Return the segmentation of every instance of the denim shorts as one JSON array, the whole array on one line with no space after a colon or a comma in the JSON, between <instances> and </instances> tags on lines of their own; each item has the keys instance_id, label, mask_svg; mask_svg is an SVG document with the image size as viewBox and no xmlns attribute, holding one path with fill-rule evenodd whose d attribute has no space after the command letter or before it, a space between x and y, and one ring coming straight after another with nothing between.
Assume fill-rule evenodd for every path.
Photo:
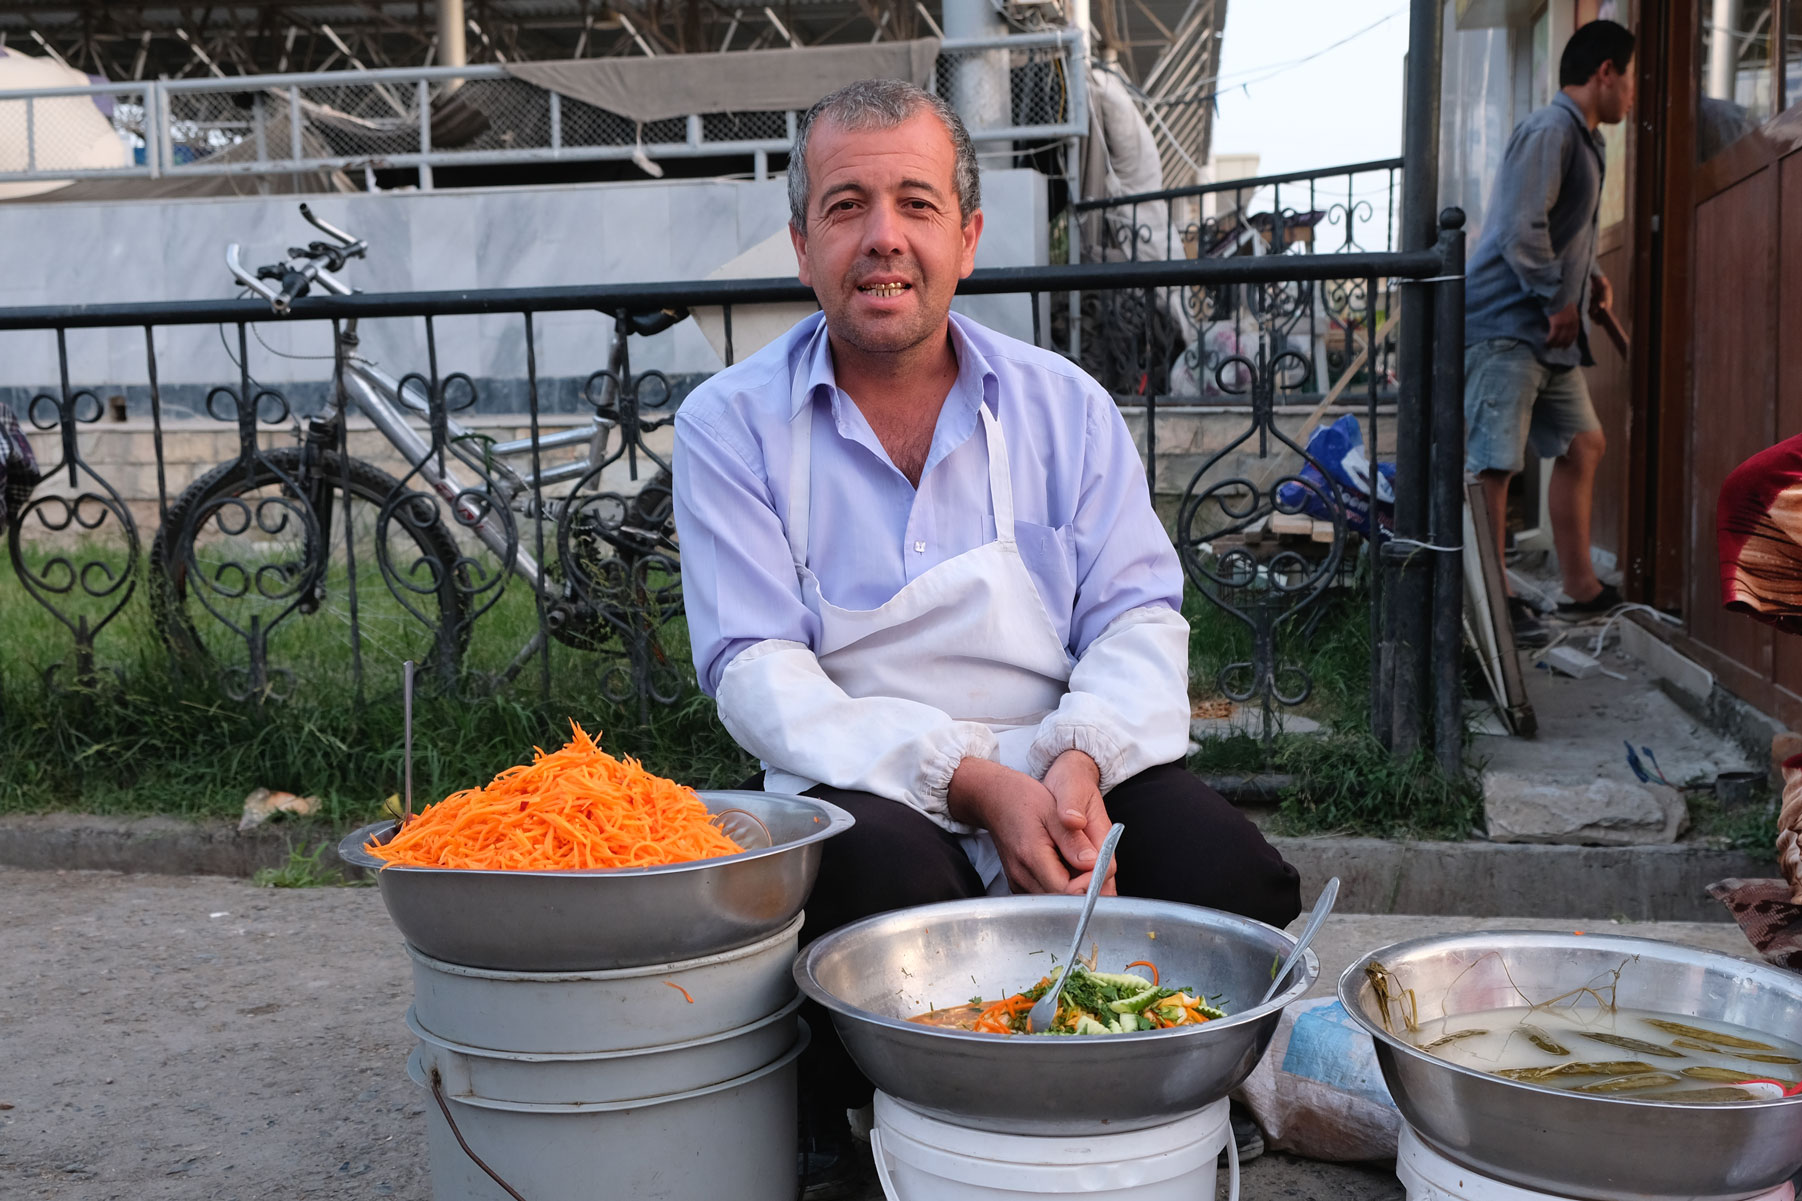
<instances>
[{"instance_id":1,"label":"denim shorts","mask_svg":"<svg viewBox=\"0 0 1802 1201\"><path fill-rule=\"evenodd\" d=\"M1517 473L1523 469L1525 448L1530 445L1539 456L1552 459L1564 454L1577 434L1602 428L1592 405L1581 368L1552 366L1538 362L1529 343L1509 338L1490 338L1465 348L1465 374L1466 472L1474 473L1493 470Z\"/></svg>"}]
</instances>

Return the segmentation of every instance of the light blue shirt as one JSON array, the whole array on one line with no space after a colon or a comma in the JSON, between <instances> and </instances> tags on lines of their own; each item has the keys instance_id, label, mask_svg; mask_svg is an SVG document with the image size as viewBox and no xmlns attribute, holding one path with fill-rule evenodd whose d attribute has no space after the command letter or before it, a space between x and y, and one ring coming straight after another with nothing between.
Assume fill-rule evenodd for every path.
<instances>
[{"instance_id":1,"label":"light blue shirt","mask_svg":"<svg viewBox=\"0 0 1802 1201\"><path fill-rule=\"evenodd\" d=\"M790 423L800 403L815 404L808 560L826 600L841 608L876 609L934 565L995 540L985 440L979 436L978 404L989 404L1006 436L1020 554L1073 661L1120 615L1151 604L1180 611L1182 575L1174 547L1150 503L1142 462L1117 407L1101 386L1067 360L952 314L949 324L959 372L941 410L917 491L893 464L855 402L836 386L828 339L812 339L824 315L815 314L751 357L713 376L684 400L675 422L674 504L682 557L682 585L697 676L710 695L733 657L759 641L788 640L819 650L819 619L804 605L785 530L790 491Z\"/></svg>"}]
</instances>

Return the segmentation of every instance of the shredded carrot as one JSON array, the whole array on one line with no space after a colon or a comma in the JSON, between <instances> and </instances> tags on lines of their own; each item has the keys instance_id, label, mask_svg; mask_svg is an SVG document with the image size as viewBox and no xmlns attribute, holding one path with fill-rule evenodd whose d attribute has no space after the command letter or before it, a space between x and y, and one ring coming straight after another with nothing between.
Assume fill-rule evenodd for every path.
<instances>
[{"instance_id":1,"label":"shredded carrot","mask_svg":"<svg viewBox=\"0 0 1802 1201\"><path fill-rule=\"evenodd\" d=\"M672 981L664 981L666 985L675 989L682 994L686 1002L690 1004L694 1004L694 999L690 993L682 986Z\"/></svg>"},{"instance_id":2,"label":"shredded carrot","mask_svg":"<svg viewBox=\"0 0 1802 1201\"><path fill-rule=\"evenodd\" d=\"M636 759L614 759L573 721L571 742L553 753L535 747L533 763L504 769L486 787L459 791L424 809L385 844L369 843L366 850L392 865L498 870L577 870L659 866L734 854L744 849L720 829L693 790L647 772Z\"/></svg>"},{"instance_id":3,"label":"shredded carrot","mask_svg":"<svg viewBox=\"0 0 1802 1201\"><path fill-rule=\"evenodd\" d=\"M1158 985L1160 979L1158 970L1155 964L1149 961L1141 960L1126 964L1127 968L1137 967L1142 966L1148 968L1151 974L1151 982L1154 986Z\"/></svg>"}]
</instances>

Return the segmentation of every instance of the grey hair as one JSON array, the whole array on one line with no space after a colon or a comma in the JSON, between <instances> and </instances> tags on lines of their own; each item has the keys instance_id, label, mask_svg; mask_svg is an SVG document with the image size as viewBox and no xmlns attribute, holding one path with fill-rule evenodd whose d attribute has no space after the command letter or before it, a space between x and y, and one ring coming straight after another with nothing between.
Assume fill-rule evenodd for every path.
<instances>
[{"instance_id":1,"label":"grey hair","mask_svg":"<svg viewBox=\"0 0 1802 1201\"><path fill-rule=\"evenodd\" d=\"M980 179L975 149L966 127L954 109L945 100L906 81L891 79L868 79L848 84L815 103L798 121L794 144L788 161L787 178L792 225L805 234L809 191L806 156L811 129L822 119L849 130L892 129L923 111L931 111L944 125L954 148L953 178L961 217L966 224L980 206Z\"/></svg>"}]
</instances>

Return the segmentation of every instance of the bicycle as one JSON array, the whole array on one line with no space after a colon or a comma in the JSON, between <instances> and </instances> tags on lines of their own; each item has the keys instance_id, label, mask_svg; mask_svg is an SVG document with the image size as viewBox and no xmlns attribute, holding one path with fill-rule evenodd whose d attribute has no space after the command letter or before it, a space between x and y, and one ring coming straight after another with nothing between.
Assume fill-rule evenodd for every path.
<instances>
[{"instance_id":1,"label":"bicycle","mask_svg":"<svg viewBox=\"0 0 1802 1201\"><path fill-rule=\"evenodd\" d=\"M355 316L336 324L333 391L322 411L302 422L279 393L255 385L248 372L243 324L239 326L240 388L216 387L205 398L208 414L240 425L241 456L201 474L170 506L150 550L152 606L161 635L180 659L212 667L234 699L284 696L294 673L268 665L269 633L292 617L334 614L353 633L348 642L354 671L370 649L419 661L448 681L458 678L474 621L500 602L509 576L526 583L538 614L531 634L496 677L511 682L551 638L591 652L617 641L625 659L602 674L602 690L615 700L675 700L681 677L658 643L657 628L682 610L669 464L640 440L674 419L640 415L667 407L672 389L662 372L630 373L629 337L659 333L687 317L686 309L616 313L607 368L589 375L582 392L596 414L584 427L497 442L455 420L475 399L475 382L465 373L437 376L435 335L427 317L431 373L394 377L360 354ZM287 261L246 271L235 243L226 250L226 265L240 284L279 315L316 287L341 297L353 293L340 274L369 244L317 217L302 203L301 215L329 239L290 249ZM409 467L401 478L348 453L346 420L353 405ZM635 481L639 452L656 465L654 476L631 498L598 490L602 472L626 455ZM254 434L257 421L292 423L298 443L265 449ZM357 574L373 557L393 605L357 586ZM222 638L245 643L246 665L220 664ZM545 468L544 453L586 445L582 457ZM554 557L545 551L547 526L554 530ZM617 449L607 451L614 430L624 429Z\"/></svg>"}]
</instances>

